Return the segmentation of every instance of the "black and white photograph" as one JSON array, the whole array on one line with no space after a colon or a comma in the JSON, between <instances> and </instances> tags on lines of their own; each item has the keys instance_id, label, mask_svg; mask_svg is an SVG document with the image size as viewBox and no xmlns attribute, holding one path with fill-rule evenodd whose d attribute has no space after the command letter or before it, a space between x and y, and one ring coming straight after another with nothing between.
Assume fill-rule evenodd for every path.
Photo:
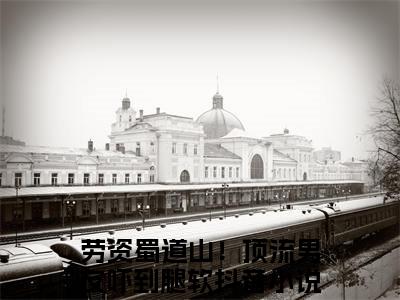
<instances>
[{"instance_id":1,"label":"black and white photograph","mask_svg":"<svg viewBox=\"0 0 400 300\"><path fill-rule=\"evenodd\" d=\"M308 300L392 300L400 298L400 0L0 0L0 299L185 299Z\"/></svg>"}]
</instances>

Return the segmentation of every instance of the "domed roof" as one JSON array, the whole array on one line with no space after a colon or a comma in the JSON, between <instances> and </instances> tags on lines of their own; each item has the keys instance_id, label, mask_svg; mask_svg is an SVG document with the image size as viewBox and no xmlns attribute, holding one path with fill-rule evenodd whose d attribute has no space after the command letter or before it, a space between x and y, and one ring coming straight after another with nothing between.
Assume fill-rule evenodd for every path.
<instances>
[{"instance_id":1,"label":"domed roof","mask_svg":"<svg viewBox=\"0 0 400 300\"><path fill-rule=\"evenodd\" d=\"M217 92L213 97L213 108L207 111L198 117L197 122L202 124L204 129L205 134L207 139L212 139L221 137L227 135L232 129L237 128L243 130L245 130L241 122L235 115L228 111L223 109L223 97Z\"/></svg>"}]
</instances>

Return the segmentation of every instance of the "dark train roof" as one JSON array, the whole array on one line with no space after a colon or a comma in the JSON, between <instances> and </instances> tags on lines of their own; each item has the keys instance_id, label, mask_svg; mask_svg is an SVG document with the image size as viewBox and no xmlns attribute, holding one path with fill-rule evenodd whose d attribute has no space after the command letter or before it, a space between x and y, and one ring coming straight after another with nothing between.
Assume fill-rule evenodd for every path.
<instances>
[{"instance_id":1,"label":"dark train roof","mask_svg":"<svg viewBox=\"0 0 400 300\"><path fill-rule=\"evenodd\" d=\"M32 244L34 245L20 246L4 246L0 247L0 282L10 281L16 279L20 280L20 279L37 275L42 275L53 272L59 271L63 271L63 264L61 258L56 254L47 246Z\"/></svg>"}]
</instances>

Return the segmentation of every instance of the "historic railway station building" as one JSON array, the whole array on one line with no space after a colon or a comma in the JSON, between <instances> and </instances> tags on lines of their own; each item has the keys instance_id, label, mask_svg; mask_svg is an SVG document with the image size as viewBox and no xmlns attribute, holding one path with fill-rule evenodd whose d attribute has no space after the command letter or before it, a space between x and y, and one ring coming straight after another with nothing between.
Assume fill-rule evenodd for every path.
<instances>
[{"instance_id":1,"label":"historic railway station building","mask_svg":"<svg viewBox=\"0 0 400 300\"><path fill-rule=\"evenodd\" d=\"M17 219L27 228L52 224L64 225L64 220L67 216L66 201L76 199L72 214L76 221L100 222L117 218L137 218L137 204L150 205L150 215L163 215L226 206L255 205L275 201L319 198L329 196L362 193L364 172L360 164L349 164L320 162L313 158L313 149L311 141L301 136L290 134L286 128L283 133L262 137L251 136L245 129L241 121L232 113L224 109L223 98L218 92L212 97L212 108L195 119L162 112L158 107L153 114L144 114L143 110L136 111L126 96L116 112L115 121L111 126L110 140L101 151L93 141L89 141L87 147L82 149L29 146L4 139L0 151L0 195L2 232L9 231ZM230 187L221 188L224 183Z\"/></svg>"}]
</instances>

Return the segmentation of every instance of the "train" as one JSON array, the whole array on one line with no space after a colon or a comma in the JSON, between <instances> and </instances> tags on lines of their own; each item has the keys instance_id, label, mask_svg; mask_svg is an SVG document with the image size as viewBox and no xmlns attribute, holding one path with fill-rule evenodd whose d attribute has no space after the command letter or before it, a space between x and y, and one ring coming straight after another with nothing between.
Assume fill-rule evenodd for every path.
<instances>
[{"instance_id":1,"label":"train","mask_svg":"<svg viewBox=\"0 0 400 300\"><path fill-rule=\"evenodd\" d=\"M266 274L287 264L285 260L273 259L273 252L265 252L265 259L261 259L260 251L274 248L279 241L292 241L293 257L294 262L301 257L301 242L305 240L317 241L319 251L328 252L344 244L390 228L399 229L400 203L398 196L389 197L375 196L367 198L319 205L288 206L274 211L259 211L249 214L198 220L136 229L106 232L70 240L64 239L54 243L50 248L39 246L40 251L28 250L28 247L3 247L0 251L0 284L1 298L44 298L39 291L45 291L52 298L95 299L118 298L191 298L201 296L221 286L221 276L215 276L223 274L226 283L235 276L253 270L262 270ZM33 262L41 259L50 261L45 269L42 264ZM18 271L25 263L28 267L25 274ZM202 288L201 281L207 278L207 288ZM195 278L200 280L196 289L193 288ZM173 255L171 244L175 246Z\"/></svg>"}]
</instances>

